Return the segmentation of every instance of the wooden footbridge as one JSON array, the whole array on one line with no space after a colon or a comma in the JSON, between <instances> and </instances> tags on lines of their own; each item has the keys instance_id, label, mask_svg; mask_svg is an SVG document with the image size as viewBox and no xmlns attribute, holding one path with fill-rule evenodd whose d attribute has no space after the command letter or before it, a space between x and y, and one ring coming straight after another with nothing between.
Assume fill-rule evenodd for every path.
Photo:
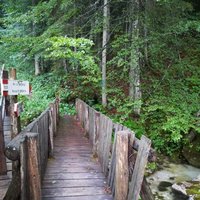
<instances>
[{"instance_id":1,"label":"wooden footbridge","mask_svg":"<svg viewBox=\"0 0 200 200\"><path fill-rule=\"evenodd\" d=\"M59 100L57 99L36 119L14 138L9 141L9 129L5 129L9 124L8 118L5 117L3 98L1 102L0 128L0 199L9 200L38 200L42 199L47 200L109 200L138 200L139 196L144 200L153 200L152 194L144 176L146 163L152 159L151 141L143 135L140 140L135 137L133 132L127 128L119 124L114 123L110 118L96 111L81 100L76 99L76 107L77 115L60 117L59 114Z\"/></svg>"}]
</instances>

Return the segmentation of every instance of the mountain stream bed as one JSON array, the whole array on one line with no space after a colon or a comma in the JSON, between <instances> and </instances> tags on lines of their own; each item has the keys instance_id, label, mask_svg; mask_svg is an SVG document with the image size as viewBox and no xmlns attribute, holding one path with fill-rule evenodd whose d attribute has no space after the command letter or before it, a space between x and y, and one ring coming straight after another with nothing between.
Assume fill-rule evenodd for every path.
<instances>
[{"instance_id":1,"label":"mountain stream bed","mask_svg":"<svg viewBox=\"0 0 200 200\"><path fill-rule=\"evenodd\" d=\"M179 193L173 192L172 187L173 183L181 183L187 181L191 181L195 179L200 177L200 169L186 164L176 164L168 162L166 162L162 165L161 169L152 174L148 177L147 176L147 180L150 184L150 186L155 198L155 200L191 200L189 199L199 200L200 198L191 198L185 197ZM199 183L199 188L197 188L198 192L200 192L200 181Z\"/></svg>"}]
</instances>

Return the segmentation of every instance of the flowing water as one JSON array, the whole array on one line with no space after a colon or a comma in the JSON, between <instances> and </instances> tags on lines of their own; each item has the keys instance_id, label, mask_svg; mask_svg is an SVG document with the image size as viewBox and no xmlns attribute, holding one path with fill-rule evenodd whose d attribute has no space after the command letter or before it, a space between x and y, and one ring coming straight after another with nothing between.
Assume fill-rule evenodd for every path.
<instances>
[{"instance_id":1,"label":"flowing water","mask_svg":"<svg viewBox=\"0 0 200 200\"><path fill-rule=\"evenodd\" d=\"M163 169L160 170L149 176L147 179L150 184L152 191L155 196L155 200L184 200L184 199L182 195L176 195L172 192L171 185L175 183L186 181L190 181L196 178L200 175L200 169L186 164L178 164L168 163L163 165Z\"/></svg>"}]
</instances>

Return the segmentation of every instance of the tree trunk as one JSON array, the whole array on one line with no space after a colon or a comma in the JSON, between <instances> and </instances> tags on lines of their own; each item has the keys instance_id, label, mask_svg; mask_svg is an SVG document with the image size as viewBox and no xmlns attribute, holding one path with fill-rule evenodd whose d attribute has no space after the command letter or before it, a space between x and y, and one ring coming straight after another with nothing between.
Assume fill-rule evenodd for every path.
<instances>
[{"instance_id":1,"label":"tree trunk","mask_svg":"<svg viewBox=\"0 0 200 200\"><path fill-rule=\"evenodd\" d=\"M68 69L66 59L61 60L63 61L64 71L68 72Z\"/></svg>"},{"instance_id":2,"label":"tree trunk","mask_svg":"<svg viewBox=\"0 0 200 200\"><path fill-rule=\"evenodd\" d=\"M34 57L35 65L35 75L39 75L41 73L40 69L39 60L39 56L37 53Z\"/></svg>"},{"instance_id":3,"label":"tree trunk","mask_svg":"<svg viewBox=\"0 0 200 200\"><path fill-rule=\"evenodd\" d=\"M40 68L40 64L39 60L40 56L37 54L35 54L34 57L34 61L35 71L35 75L39 75L41 72ZM37 34L36 33L36 23L35 25L34 21L32 21L32 34L34 38ZM36 6L37 3L36 0L32 0L32 6Z\"/></svg>"},{"instance_id":4,"label":"tree trunk","mask_svg":"<svg viewBox=\"0 0 200 200\"><path fill-rule=\"evenodd\" d=\"M153 0L142 0L142 1L144 5L144 23L143 27L144 31L144 37L143 35L144 39L144 64L147 66L149 66L149 61L148 46L148 37L149 33L148 28L148 19L151 17L150 14L154 8L155 4L154 5L155 1Z\"/></svg>"},{"instance_id":5,"label":"tree trunk","mask_svg":"<svg viewBox=\"0 0 200 200\"><path fill-rule=\"evenodd\" d=\"M106 84L106 69L107 53L107 44L108 40L109 24L109 9L108 0L104 0L104 6L103 13L104 21L103 28L103 32L102 49L103 47L102 54L102 64L101 62L102 68L102 105L105 107L107 105L107 101Z\"/></svg>"},{"instance_id":6,"label":"tree trunk","mask_svg":"<svg viewBox=\"0 0 200 200\"><path fill-rule=\"evenodd\" d=\"M131 18L130 23L131 29L130 27L131 35L131 49L130 62L129 81L130 81L129 88L129 96L132 100L136 102L135 106L134 107L134 113L138 115L140 115L141 106L139 102L141 99L142 94L141 94L140 75L140 51L138 43L139 37L139 0L132 0L131 13Z\"/></svg>"}]
</instances>

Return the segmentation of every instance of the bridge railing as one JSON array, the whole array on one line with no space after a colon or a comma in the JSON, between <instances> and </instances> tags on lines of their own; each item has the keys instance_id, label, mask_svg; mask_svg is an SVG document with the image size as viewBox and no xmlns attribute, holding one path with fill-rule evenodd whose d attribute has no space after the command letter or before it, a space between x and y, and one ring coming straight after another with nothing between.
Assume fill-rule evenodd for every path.
<instances>
[{"instance_id":1,"label":"bridge railing","mask_svg":"<svg viewBox=\"0 0 200 200\"><path fill-rule=\"evenodd\" d=\"M146 164L149 161L155 160L155 157L153 149L151 149L151 142L148 138L143 135L140 140L136 138L134 132L124 126L120 124L114 123L110 118L88 106L86 103L77 98L76 103L77 116L81 123L85 131L85 135L88 136L89 140L92 145L93 151L93 156L98 157L102 167L102 171L108 179L108 184L115 199L116 200L138 200L140 195L143 200L154 200L153 196L144 176Z\"/></svg>"},{"instance_id":2,"label":"bridge railing","mask_svg":"<svg viewBox=\"0 0 200 200\"><path fill-rule=\"evenodd\" d=\"M6 158L4 154L5 147L4 134L4 130L3 128L4 124L5 108L5 99L2 95L0 98L0 175L3 175L7 173Z\"/></svg>"},{"instance_id":3,"label":"bridge railing","mask_svg":"<svg viewBox=\"0 0 200 200\"><path fill-rule=\"evenodd\" d=\"M2 96L0 98L0 175L4 175L7 174L6 158L4 154L5 147L4 132L4 119L6 111L5 110L5 98L6 97ZM4 70L4 66L3 66L0 72L0 77L1 79L8 78L8 73ZM2 86L0 84L0 91Z\"/></svg>"},{"instance_id":4,"label":"bridge railing","mask_svg":"<svg viewBox=\"0 0 200 200\"><path fill-rule=\"evenodd\" d=\"M41 200L41 181L44 176L45 170L47 163L49 157L53 155L53 137L55 136L59 117L59 100L57 99L52 103L51 103L47 109L37 118L31 123L20 133L14 138L10 142L6 147L5 153L8 159L13 160L13 174L11 183L5 196L3 200L13 200L18 199L25 200L29 199L34 200Z\"/></svg>"}]
</instances>

